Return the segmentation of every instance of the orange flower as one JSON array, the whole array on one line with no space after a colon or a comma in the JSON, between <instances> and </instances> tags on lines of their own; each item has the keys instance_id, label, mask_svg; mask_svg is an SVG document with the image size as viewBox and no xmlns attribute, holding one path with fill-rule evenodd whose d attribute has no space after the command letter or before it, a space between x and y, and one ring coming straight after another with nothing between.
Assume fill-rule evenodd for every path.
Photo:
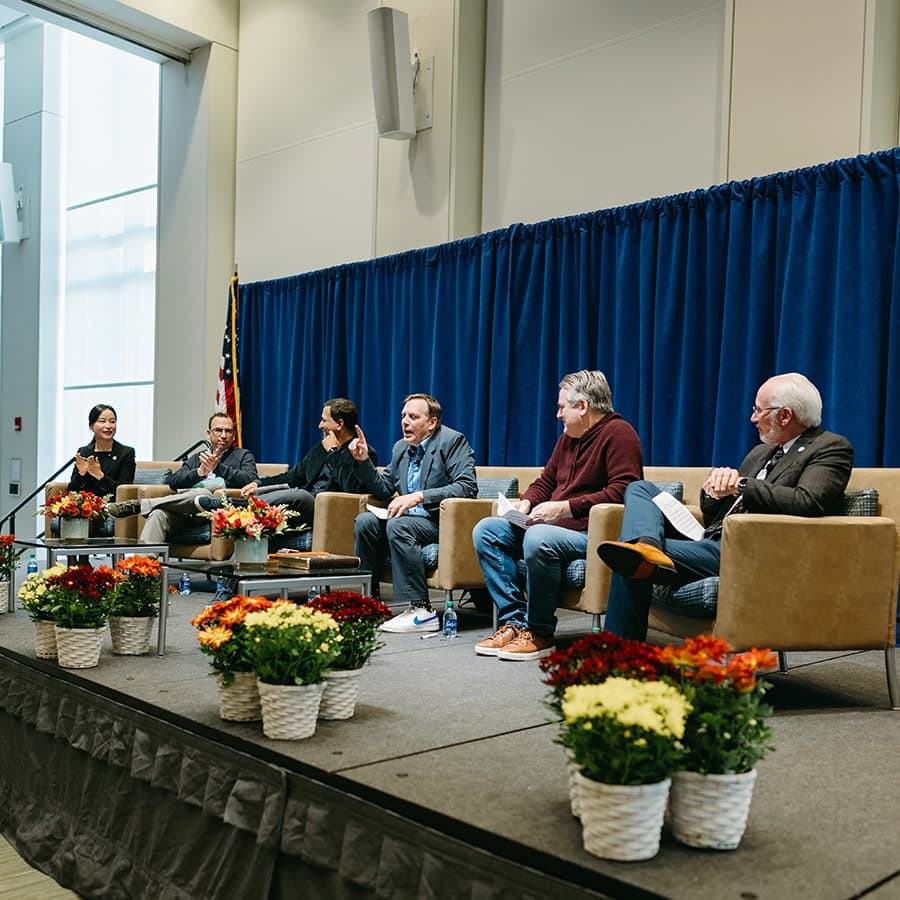
<instances>
[{"instance_id":1,"label":"orange flower","mask_svg":"<svg viewBox=\"0 0 900 900\"><path fill-rule=\"evenodd\" d=\"M232 638L233 634L232 630L221 626L215 626L208 629L198 631L197 637L200 645L214 650L218 649Z\"/></svg>"}]
</instances>

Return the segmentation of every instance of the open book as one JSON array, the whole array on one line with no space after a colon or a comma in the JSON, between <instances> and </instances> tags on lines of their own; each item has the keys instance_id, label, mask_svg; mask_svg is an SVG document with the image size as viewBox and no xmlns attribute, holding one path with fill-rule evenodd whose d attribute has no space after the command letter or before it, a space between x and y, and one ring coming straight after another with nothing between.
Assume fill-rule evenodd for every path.
<instances>
[{"instance_id":1,"label":"open book","mask_svg":"<svg viewBox=\"0 0 900 900\"><path fill-rule=\"evenodd\" d=\"M503 494L498 492L498 504L497 515L507 520L512 524L522 528L527 529L532 523L528 515L512 506L508 498Z\"/></svg>"}]
</instances>

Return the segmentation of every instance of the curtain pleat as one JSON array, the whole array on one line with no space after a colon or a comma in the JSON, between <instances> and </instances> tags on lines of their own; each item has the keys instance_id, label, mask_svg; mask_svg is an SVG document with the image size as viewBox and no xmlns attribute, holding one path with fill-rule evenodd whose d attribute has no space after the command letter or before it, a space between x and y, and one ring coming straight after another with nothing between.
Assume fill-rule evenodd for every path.
<instances>
[{"instance_id":1,"label":"curtain pleat","mask_svg":"<svg viewBox=\"0 0 900 900\"><path fill-rule=\"evenodd\" d=\"M295 462L315 439L321 403L339 394L357 401L368 440L385 459L399 432L399 409L406 393L425 390L439 397L447 423L468 435L480 464L540 465L545 462L560 432L553 419L560 376L580 368L602 368L609 376L616 408L640 432L647 462L660 465L737 464L757 438L748 413L760 383L775 372L803 371L819 386L824 400L824 425L852 439L858 466L900 465L900 425L893 415L900 383L898 291L898 149L617 208L504 229L466 240L241 287L240 360L245 442L264 461Z\"/></svg>"}]
</instances>

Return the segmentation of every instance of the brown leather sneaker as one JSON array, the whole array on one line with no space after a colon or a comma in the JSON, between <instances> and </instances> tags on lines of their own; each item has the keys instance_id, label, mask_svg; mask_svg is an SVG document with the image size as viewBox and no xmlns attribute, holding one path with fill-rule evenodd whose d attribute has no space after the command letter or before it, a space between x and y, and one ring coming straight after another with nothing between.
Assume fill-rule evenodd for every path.
<instances>
[{"instance_id":1,"label":"brown leather sneaker","mask_svg":"<svg viewBox=\"0 0 900 900\"><path fill-rule=\"evenodd\" d=\"M498 659L514 661L525 661L543 658L551 654L554 649L554 637L543 637L535 635L529 630L523 628L514 639L496 653Z\"/></svg>"},{"instance_id":2,"label":"brown leather sneaker","mask_svg":"<svg viewBox=\"0 0 900 900\"><path fill-rule=\"evenodd\" d=\"M638 542L632 543L617 541L604 541L599 545L597 552L603 562L619 575L636 579L647 579L653 577L659 569L676 572L674 561L661 550L653 545Z\"/></svg>"},{"instance_id":3,"label":"brown leather sneaker","mask_svg":"<svg viewBox=\"0 0 900 900\"><path fill-rule=\"evenodd\" d=\"M521 630L518 626L512 623L507 623L502 626L491 636L479 642L475 646L475 651L477 655L492 656L497 656L498 652L509 643L514 640Z\"/></svg>"}]
</instances>

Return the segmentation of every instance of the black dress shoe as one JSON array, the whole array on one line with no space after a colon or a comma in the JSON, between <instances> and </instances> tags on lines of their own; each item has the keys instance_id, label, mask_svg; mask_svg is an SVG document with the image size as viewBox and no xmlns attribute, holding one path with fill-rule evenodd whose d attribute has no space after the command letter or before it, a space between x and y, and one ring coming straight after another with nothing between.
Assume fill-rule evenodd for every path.
<instances>
[{"instance_id":1,"label":"black dress shoe","mask_svg":"<svg viewBox=\"0 0 900 900\"><path fill-rule=\"evenodd\" d=\"M111 516L115 518L120 518L138 515L141 513L141 499L133 499L108 503L105 508L106 512Z\"/></svg>"}]
</instances>

